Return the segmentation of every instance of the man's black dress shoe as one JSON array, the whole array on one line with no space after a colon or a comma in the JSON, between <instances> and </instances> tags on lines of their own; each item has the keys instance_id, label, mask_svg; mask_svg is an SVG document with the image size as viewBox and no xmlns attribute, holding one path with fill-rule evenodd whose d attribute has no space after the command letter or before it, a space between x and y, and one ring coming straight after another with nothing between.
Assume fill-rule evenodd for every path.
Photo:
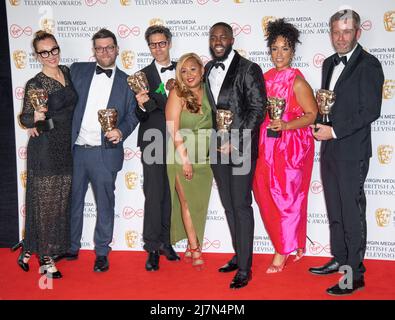
<instances>
[{"instance_id":1,"label":"man's black dress shoe","mask_svg":"<svg viewBox=\"0 0 395 320\"><path fill-rule=\"evenodd\" d=\"M327 289L326 291L329 295L338 296L342 296L351 295L355 291L363 289L365 286L364 278L362 277L361 279L353 281L352 287L351 289L347 288L340 288L339 284L337 284L334 286Z\"/></svg>"},{"instance_id":2,"label":"man's black dress shoe","mask_svg":"<svg viewBox=\"0 0 395 320\"><path fill-rule=\"evenodd\" d=\"M250 271L238 271L232 281L230 285L230 288L233 289L238 289L246 286L248 283L252 278L252 272Z\"/></svg>"},{"instance_id":3,"label":"man's black dress shoe","mask_svg":"<svg viewBox=\"0 0 395 320\"><path fill-rule=\"evenodd\" d=\"M97 272L104 272L108 270L109 268L109 263L107 257L108 256L97 256L94 265L94 271Z\"/></svg>"},{"instance_id":4,"label":"man's black dress shoe","mask_svg":"<svg viewBox=\"0 0 395 320\"><path fill-rule=\"evenodd\" d=\"M162 244L159 250L160 255L165 255L168 261L175 261L180 260L180 258L178 254L176 253L171 244Z\"/></svg>"},{"instance_id":5,"label":"man's black dress shoe","mask_svg":"<svg viewBox=\"0 0 395 320\"><path fill-rule=\"evenodd\" d=\"M223 266L218 269L218 273L219 272L225 273L234 271L238 269L238 265L237 264L232 262L232 260L231 260Z\"/></svg>"},{"instance_id":6,"label":"man's black dress shoe","mask_svg":"<svg viewBox=\"0 0 395 320\"><path fill-rule=\"evenodd\" d=\"M160 254L159 256L159 251L152 251L148 253L148 257L146 262L145 267L147 271L157 271L159 268L159 260Z\"/></svg>"},{"instance_id":7,"label":"man's black dress shoe","mask_svg":"<svg viewBox=\"0 0 395 320\"><path fill-rule=\"evenodd\" d=\"M309 272L313 274L320 275L325 275L335 273L339 271L340 265L334 258L324 265L320 267L313 267L309 269Z\"/></svg>"}]
</instances>

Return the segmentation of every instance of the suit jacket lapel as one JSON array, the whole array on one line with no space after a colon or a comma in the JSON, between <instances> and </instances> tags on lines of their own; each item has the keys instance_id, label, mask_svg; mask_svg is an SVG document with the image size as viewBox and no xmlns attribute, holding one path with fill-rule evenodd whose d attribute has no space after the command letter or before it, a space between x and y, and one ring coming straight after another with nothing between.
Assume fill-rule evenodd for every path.
<instances>
[{"instance_id":1,"label":"suit jacket lapel","mask_svg":"<svg viewBox=\"0 0 395 320\"><path fill-rule=\"evenodd\" d=\"M122 92L122 88L124 88L124 84L123 86L121 82L121 77L119 77L119 73L120 71L117 66L115 69L114 79L107 106L107 108L115 108L119 111L119 107L117 104L118 97L122 96L124 93Z\"/></svg>"},{"instance_id":2,"label":"suit jacket lapel","mask_svg":"<svg viewBox=\"0 0 395 320\"><path fill-rule=\"evenodd\" d=\"M351 56L345 67L339 77L335 85L334 90L335 92L339 85L355 68L358 63L357 64L358 58L359 58L362 51L362 48L358 43L357 46L355 50Z\"/></svg>"},{"instance_id":3,"label":"suit jacket lapel","mask_svg":"<svg viewBox=\"0 0 395 320\"><path fill-rule=\"evenodd\" d=\"M213 111L216 112L217 110L215 100L212 93L209 80L208 77L210 72L213 67L213 62L209 62L206 66L205 75L205 82L206 92L209 103L211 106Z\"/></svg>"},{"instance_id":4,"label":"suit jacket lapel","mask_svg":"<svg viewBox=\"0 0 395 320\"><path fill-rule=\"evenodd\" d=\"M97 63L92 62L89 66L88 64L87 71L86 75L88 80L83 82L83 86L85 86L85 90L81 90L83 94L79 98L81 101L82 102L78 104L82 107L82 114L84 114L88 97L91 84L94 75L96 64Z\"/></svg>"},{"instance_id":5,"label":"suit jacket lapel","mask_svg":"<svg viewBox=\"0 0 395 320\"><path fill-rule=\"evenodd\" d=\"M323 88L328 90L329 88L332 75L334 67L333 56L335 55L332 55L329 60L327 64L323 66L322 84Z\"/></svg>"},{"instance_id":6,"label":"suit jacket lapel","mask_svg":"<svg viewBox=\"0 0 395 320\"><path fill-rule=\"evenodd\" d=\"M153 60L151 64L148 66L146 75L150 86L150 94L153 95L160 105L161 107L166 105L167 100L167 96L159 93L154 92L159 88L159 87L161 83L161 79L159 74L155 65L155 61Z\"/></svg>"},{"instance_id":7,"label":"suit jacket lapel","mask_svg":"<svg viewBox=\"0 0 395 320\"><path fill-rule=\"evenodd\" d=\"M237 74L237 67L240 59L240 55L235 51L235 54L227 72L221 87L218 98L217 103L218 101L217 106L219 106L222 108L226 109L230 109L229 102L229 97L232 95L233 85L234 80Z\"/></svg>"}]
</instances>

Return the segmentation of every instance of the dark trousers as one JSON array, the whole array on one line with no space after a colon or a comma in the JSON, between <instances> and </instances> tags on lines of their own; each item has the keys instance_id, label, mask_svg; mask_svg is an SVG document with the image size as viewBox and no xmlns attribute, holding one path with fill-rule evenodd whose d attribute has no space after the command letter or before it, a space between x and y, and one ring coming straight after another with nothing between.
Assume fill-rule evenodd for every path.
<instances>
[{"instance_id":1,"label":"dark trousers","mask_svg":"<svg viewBox=\"0 0 395 320\"><path fill-rule=\"evenodd\" d=\"M105 165L102 159L101 152L101 147L87 148L75 146L73 157L72 205L71 206L71 245L70 252L75 253L80 249L83 226L85 195L90 181L97 207L97 211L96 224L94 234L95 251L97 256L107 256L110 249L109 245L112 241L114 224L115 187L115 183L117 172L111 172Z\"/></svg>"},{"instance_id":2,"label":"dark trousers","mask_svg":"<svg viewBox=\"0 0 395 320\"><path fill-rule=\"evenodd\" d=\"M171 200L169 184L167 174L167 169L166 164L146 164L142 160L143 168L143 174L144 178L143 189L145 197L143 231L144 249L147 251L151 251L158 250L161 244L170 244L170 230L171 208Z\"/></svg>"},{"instance_id":3,"label":"dark trousers","mask_svg":"<svg viewBox=\"0 0 395 320\"><path fill-rule=\"evenodd\" d=\"M225 211L234 249L236 254L236 262L240 271L247 271L251 270L253 250L254 224L254 218L252 206L252 185L254 170L255 172L256 161L252 161L249 173L245 175L234 175L232 165L222 164L216 164L211 166L217 184L222 205Z\"/></svg>"},{"instance_id":4,"label":"dark trousers","mask_svg":"<svg viewBox=\"0 0 395 320\"><path fill-rule=\"evenodd\" d=\"M366 249L366 238L367 234L366 217L366 199L364 191L364 184L369 168L369 160L361 160L339 161L329 157L325 156L321 158L321 173L330 230L330 241L331 251L336 261L343 265L348 265L352 268L354 280L358 280L363 276L365 269L363 262Z\"/></svg>"}]
</instances>

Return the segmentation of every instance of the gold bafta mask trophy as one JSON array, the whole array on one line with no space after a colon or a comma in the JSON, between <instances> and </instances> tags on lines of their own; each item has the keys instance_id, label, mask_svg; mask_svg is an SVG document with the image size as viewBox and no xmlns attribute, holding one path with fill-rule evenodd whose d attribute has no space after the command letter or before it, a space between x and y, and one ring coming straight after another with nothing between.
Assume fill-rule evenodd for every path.
<instances>
[{"instance_id":1,"label":"gold bafta mask trophy","mask_svg":"<svg viewBox=\"0 0 395 320\"><path fill-rule=\"evenodd\" d=\"M43 112L45 113L49 110L47 105L48 101L48 93L43 89L33 89L28 91L28 95L30 102L35 110L35 111L39 112ZM54 124L52 119L48 118L47 114L45 120L40 120L35 122L35 126L39 132L48 131L49 131L54 128Z\"/></svg>"},{"instance_id":2,"label":"gold bafta mask trophy","mask_svg":"<svg viewBox=\"0 0 395 320\"><path fill-rule=\"evenodd\" d=\"M267 100L267 109L270 120L277 120L281 119L285 109L286 103L285 99L276 97L268 97ZM281 132L274 131L270 129L267 129L267 137L277 138L281 137Z\"/></svg>"},{"instance_id":3,"label":"gold bafta mask trophy","mask_svg":"<svg viewBox=\"0 0 395 320\"><path fill-rule=\"evenodd\" d=\"M127 81L129 86L133 92L137 94L143 90L149 90L149 86L147 78L144 72L140 71L139 71L134 74L129 76L128 75Z\"/></svg>"},{"instance_id":4,"label":"gold bafta mask trophy","mask_svg":"<svg viewBox=\"0 0 395 320\"><path fill-rule=\"evenodd\" d=\"M108 132L116 128L117 118L117 110L114 108L107 108L109 109L104 109L98 110L98 119L102 129L104 133ZM106 138L104 138L105 148L116 148L116 144L113 143Z\"/></svg>"},{"instance_id":5,"label":"gold bafta mask trophy","mask_svg":"<svg viewBox=\"0 0 395 320\"><path fill-rule=\"evenodd\" d=\"M336 97L335 93L333 91L324 89L320 89L316 91L316 99L319 113L322 115L322 121L319 123L330 126L332 125L332 123L329 116L330 116L332 107L334 105Z\"/></svg>"},{"instance_id":6,"label":"gold bafta mask trophy","mask_svg":"<svg viewBox=\"0 0 395 320\"><path fill-rule=\"evenodd\" d=\"M217 139L218 143L217 144L218 147L224 144L229 138L229 134L231 125L233 121L234 116L232 111L224 109L217 109L216 116L217 134L218 132Z\"/></svg>"}]
</instances>

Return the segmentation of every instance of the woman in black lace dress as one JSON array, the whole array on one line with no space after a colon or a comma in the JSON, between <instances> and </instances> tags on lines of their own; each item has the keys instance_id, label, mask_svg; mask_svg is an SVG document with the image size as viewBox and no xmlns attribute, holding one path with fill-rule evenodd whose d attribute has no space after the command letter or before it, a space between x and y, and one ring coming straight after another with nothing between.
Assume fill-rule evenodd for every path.
<instances>
[{"instance_id":1,"label":"woman in black lace dress","mask_svg":"<svg viewBox=\"0 0 395 320\"><path fill-rule=\"evenodd\" d=\"M38 60L42 65L42 71L26 83L23 108L20 118L21 124L27 128L34 128L28 143L27 153L26 215L24 240L22 242L22 252L18 259L19 266L25 271L29 270L28 261L33 253L39 254L40 272L51 278L62 278L61 274L57 269L52 257L56 255L62 256L69 249L69 215L71 196L72 162L71 146L71 126L73 110L77 99L77 95L70 80L69 68L59 64L60 59L59 55L60 49L54 36L43 31L39 31L34 35L33 46ZM29 97L33 89L44 89L48 95L47 108L35 110ZM37 125L37 121L45 120L45 118L52 119L53 127L42 128Z\"/></svg>"}]
</instances>

